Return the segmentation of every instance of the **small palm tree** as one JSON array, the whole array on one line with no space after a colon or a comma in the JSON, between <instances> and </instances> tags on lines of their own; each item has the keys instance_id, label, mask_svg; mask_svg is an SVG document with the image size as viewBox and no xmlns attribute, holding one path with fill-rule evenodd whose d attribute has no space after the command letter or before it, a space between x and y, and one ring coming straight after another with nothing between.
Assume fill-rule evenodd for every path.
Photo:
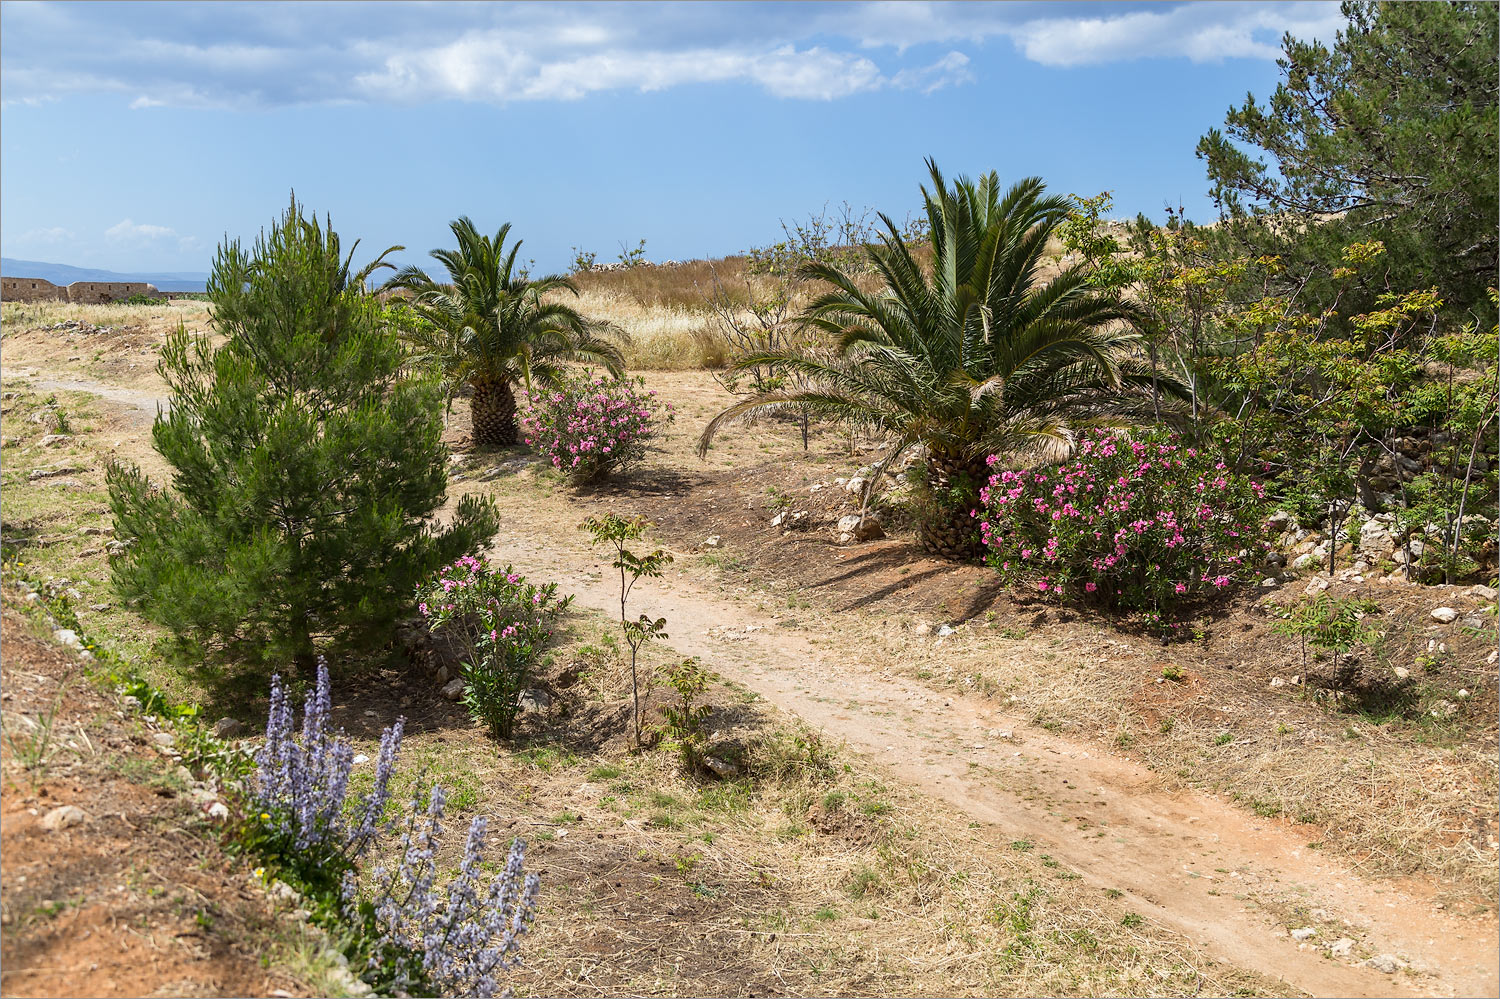
<instances>
[{"instance_id":1,"label":"small palm tree","mask_svg":"<svg viewBox=\"0 0 1500 999\"><path fill-rule=\"evenodd\" d=\"M453 394L466 385L473 389L471 417L474 444L481 446L503 446L518 443L515 387L530 388L534 379L546 385L558 376L567 360L599 364L618 377L623 369L623 358L615 341L624 333L611 324L588 319L564 302L543 300L553 291L579 292L564 276L532 280L516 267L519 239L505 252L510 223L503 225L493 238L480 234L471 220L465 216L449 224L458 244L457 249L430 252L447 270L448 283L438 283L417 267L404 268L385 287L413 292L409 305L416 320L407 324L406 335L419 357L440 370Z\"/></svg>"},{"instance_id":2,"label":"small palm tree","mask_svg":"<svg viewBox=\"0 0 1500 999\"><path fill-rule=\"evenodd\" d=\"M927 161L934 189L922 188L931 235L930 275L890 219L882 214L881 244L867 246L864 253L886 286L878 293L863 292L851 274L829 264L809 263L802 272L833 287L805 308L800 320L827 336L834 349L824 353L793 349L761 352L737 363L804 377L806 389L766 392L729 408L709 423L698 444L701 455L725 425L782 410L810 409L824 416L880 429L893 441L880 466L884 469L915 445L926 450L927 505L918 528L925 547L949 558L972 557L980 548L971 510L987 474L987 455L1055 455L1067 453L1075 425L1123 408L1137 389L1140 377L1124 359L1140 314L1134 305L1090 286L1080 268L1067 268L1045 284L1038 279L1048 237L1072 209L1069 199L1046 196L1040 179L1023 179L1002 196L993 171L975 183L963 177L950 187L932 160Z\"/></svg>"}]
</instances>

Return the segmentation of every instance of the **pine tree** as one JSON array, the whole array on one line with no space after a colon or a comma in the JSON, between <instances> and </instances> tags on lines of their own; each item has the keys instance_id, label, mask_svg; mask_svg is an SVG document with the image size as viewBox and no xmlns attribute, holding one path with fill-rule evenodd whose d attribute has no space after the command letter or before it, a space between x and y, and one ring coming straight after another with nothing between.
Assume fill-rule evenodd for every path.
<instances>
[{"instance_id":1,"label":"pine tree","mask_svg":"<svg viewBox=\"0 0 1500 999\"><path fill-rule=\"evenodd\" d=\"M433 377L403 370L403 348L363 284L385 256L353 275L334 230L306 217L294 198L279 222L247 251L235 240L219 247L208 291L221 346L179 328L166 345L159 368L172 393L170 409L157 415L153 445L172 470L170 488L153 483L138 468L115 465L108 473L110 500L118 536L132 544L111 566L119 594L175 633L185 651L218 661L295 662L310 671L318 639L344 645L377 644L423 575L486 542L498 526L493 503L465 497L447 528L436 527L433 516L445 499L447 450L442 443L442 390Z\"/></svg>"}]
</instances>

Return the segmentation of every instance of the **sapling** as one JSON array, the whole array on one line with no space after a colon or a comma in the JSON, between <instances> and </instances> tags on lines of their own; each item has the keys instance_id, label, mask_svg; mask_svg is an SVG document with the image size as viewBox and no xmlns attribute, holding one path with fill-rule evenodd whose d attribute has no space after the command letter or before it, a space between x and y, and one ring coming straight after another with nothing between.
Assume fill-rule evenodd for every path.
<instances>
[{"instance_id":1,"label":"sapling","mask_svg":"<svg viewBox=\"0 0 1500 999\"><path fill-rule=\"evenodd\" d=\"M616 556L611 565L620 572L620 622L630 653L634 745L638 748L642 745L642 719L639 700L638 659L640 649L650 640L667 638L665 618L653 619L643 613L635 622L627 618L628 596L640 578L660 578L665 567L673 561L671 554L661 549L640 556L626 547L628 542L642 539L651 523L640 517L626 519L612 513L601 517L588 517L580 527L592 534L592 544L608 543L616 550Z\"/></svg>"}]
</instances>

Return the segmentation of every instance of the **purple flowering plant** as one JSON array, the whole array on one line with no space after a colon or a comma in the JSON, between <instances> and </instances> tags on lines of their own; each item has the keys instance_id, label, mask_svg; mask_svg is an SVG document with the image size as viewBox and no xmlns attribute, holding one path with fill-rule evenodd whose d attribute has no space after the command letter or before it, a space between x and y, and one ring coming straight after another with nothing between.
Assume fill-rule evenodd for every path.
<instances>
[{"instance_id":1,"label":"purple flowering plant","mask_svg":"<svg viewBox=\"0 0 1500 999\"><path fill-rule=\"evenodd\" d=\"M372 788L351 801L349 788L355 753L343 731L331 729L332 702L327 662L319 655L315 685L305 701L300 733L296 730L292 704L279 675L272 676L266 739L253 758L257 768L247 788L247 844L303 883L328 889L337 887L344 872L350 871L379 835L390 792L390 782L402 740L404 717L382 732Z\"/></svg>"},{"instance_id":2,"label":"purple flowering plant","mask_svg":"<svg viewBox=\"0 0 1500 999\"><path fill-rule=\"evenodd\" d=\"M285 881L297 888L316 921L344 933L349 956L364 958L363 978L383 994L494 996L505 972L519 963L519 943L534 921L540 879L524 873L525 841L513 840L505 868L493 878L484 874L487 819L478 815L471 821L460 871L453 878L440 878L435 856L440 852L446 793L437 785L424 796L419 778L394 852L395 868L380 865L362 879L360 863L401 821L384 821L404 723L402 718L383 732L371 791L352 802L347 799L354 754L350 740L329 725L332 706L328 667L320 656L315 687L306 700L300 733L281 678L273 676L266 739L254 757L258 768L245 789L249 812L240 843L260 854Z\"/></svg>"},{"instance_id":3,"label":"purple flowering plant","mask_svg":"<svg viewBox=\"0 0 1500 999\"><path fill-rule=\"evenodd\" d=\"M369 951L367 973L395 995L495 996L502 982L502 973L518 964L520 938L528 931L534 919L539 888L538 876L524 873L525 840L513 839L504 869L492 877L484 873L487 818L477 815L470 822L459 874L440 887L437 856L440 852L446 801L442 788L434 785L424 808L420 792L410 802L407 822L396 853L399 859L393 868L377 867L371 892L361 892L352 873L345 878L344 893L348 920L370 928L374 942Z\"/></svg>"},{"instance_id":4,"label":"purple flowering plant","mask_svg":"<svg viewBox=\"0 0 1500 999\"><path fill-rule=\"evenodd\" d=\"M1060 465L1027 470L996 470L980 493L980 528L988 562L1009 584L1060 597L1146 611L1159 623L1170 608L1188 599L1216 593L1251 577L1264 552L1265 493L1259 482L1230 470L1213 450L1184 443L1174 434L1156 430L1133 436L1115 429L1085 432L1072 459Z\"/></svg>"},{"instance_id":5,"label":"purple flowering plant","mask_svg":"<svg viewBox=\"0 0 1500 999\"><path fill-rule=\"evenodd\" d=\"M614 379L599 375L571 375L524 397L525 407L520 423L526 442L571 480L578 483L593 482L644 458L647 442L658 433L662 422L673 419L672 407L645 388L642 379Z\"/></svg>"},{"instance_id":6,"label":"purple flowering plant","mask_svg":"<svg viewBox=\"0 0 1500 999\"><path fill-rule=\"evenodd\" d=\"M552 641L555 621L573 598L559 596L556 583L537 585L529 582L510 566L495 570L483 556L465 556L442 568L417 591L418 609L432 634L443 636L453 644L463 665L464 701L474 719L485 724L496 738L510 738L518 709L518 698Z\"/></svg>"}]
</instances>

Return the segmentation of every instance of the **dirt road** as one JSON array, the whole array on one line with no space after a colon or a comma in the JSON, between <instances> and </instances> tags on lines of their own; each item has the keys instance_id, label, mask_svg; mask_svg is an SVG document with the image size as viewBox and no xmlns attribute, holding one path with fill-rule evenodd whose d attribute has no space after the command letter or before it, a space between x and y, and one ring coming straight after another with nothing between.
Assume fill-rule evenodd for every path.
<instances>
[{"instance_id":1,"label":"dirt road","mask_svg":"<svg viewBox=\"0 0 1500 999\"><path fill-rule=\"evenodd\" d=\"M687 570L660 581L644 581L632 596L635 608L669 619L672 648L701 658L718 672L866 755L897 777L995 829L997 841L1028 840L1100 886L1127 892L1152 918L1183 933L1223 960L1284 979L1291 987L1326 996L1442 995L1491 997L1499 992L1493 920L1467 921L1436 910L1420 887L1374 883L1311 849L1303 835L1207 795L1165 792L1152 772L1089 746L1053 736L983 699L943 694L868 668L855 649L833 654L811 641L819 636L784 627L712 592L708 583ZM618 580L574 530L564 534L552 522L512 507L490 555L528 573L557 581L583 605L618 614ZM1375 955L1401 956L1411 967L1396 974L1325 955L1343 929L1362 940ZM1287 927L1272 918L1273 899L1294 899L1314 913L1315 923ZM1311 925L1318 933L1303 943L1287 930Z\"/></svg>"}]
</instances>

